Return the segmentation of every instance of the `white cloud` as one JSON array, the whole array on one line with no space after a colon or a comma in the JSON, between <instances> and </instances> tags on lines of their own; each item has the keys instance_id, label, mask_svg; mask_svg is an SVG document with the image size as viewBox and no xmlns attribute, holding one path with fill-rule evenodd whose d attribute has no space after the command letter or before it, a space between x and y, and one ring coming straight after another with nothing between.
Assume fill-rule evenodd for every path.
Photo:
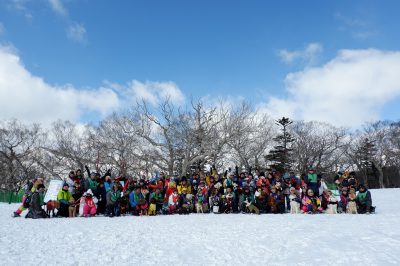
<instances>
[{"instance_id":1,"label":"white cloud","mask_svg":"<svg viewBox=\"0 0 400 266\"><path fill-rule=\"evenodd\" d=\"M71 25L70 25L67 30L67 37L71 40L80 43L86 43L87 41L86 30L84 26L81 24L75 23Z\"/></svg>"},{"instance_id":2,"label":"white cloud","mask_svg":"<svg viewBox=\"0 0 400 266\"><path fill-rule=\"evenodd\" d=\"M352 27L363 27L367 26L367 22L359 18L353 18L346 16L339 12L337 12L334 14L334 18L347 26Z\"/></svg>"},{"instance_id":3,"label":"white cloud","mask_svg":"<svg viewBox=\"0 0 400 266\"><path fill-rule=\"evenodd\" d=\"M130 85L130 89L133 94L132 99L137 100L144 100L148 102L154 106L166 99L168 99L173 103L179 105L184 103L185 98L182 92L179 88L175 83L170 81L164 82L157 82L147 81L143 83L137 80L133 80Z\"/></svg>"},{"instance_id":4,"label":"white cloud","mask_svg":"<svg viewBox=\"0 0 400 266\"><path fill-rule=\"evenodd\" d=\"M378 35L379 35L379 31L375 29L373 25L369 22L367 20L355 17L352 17L346 16L339 12L338 12L334 14L334 18L340 23L339 30L345 32L349 33L353 38L357 39L362 40L374 37Z\"/></svg>"},{"instance_id":5,"label":"white cloud","mask_svg":"<svg viewBox=\"0 0 400 266\"><path fill-rule=\"evenodd\" d=\"M318 55L322 52L323 48L321 44L317 43L310 43L302 50L300 50L290 51L286 49L283 49L278 52L278 55L284 63L291 64L294 62L299 60L308 64L313 63Z\"/></svg>"},{"instance_id":6,"label":"white cloud","mask_svg":"<svg viewBox=\"0 0 400 266\"><path fill-rule=\"evenodd\" d=\"M388 102L400 96L400 52L384 51L372 49L364 50L342 50L330 61L321 67L307 68L303 71L287 74L285 81L288 95L285 99L270 97L267 103L263 106L264 110L277 117L286 116L296 119L324 121L335 125L350 126L359 126L364 122L379 119L380 115L380 109Z\"/></svg>"},{"instance_id":7,"label":"white cloud","mask_svg":"<svg viewBox=\"0 0 400 266\"><path fill-rule=\"evenodd\" d=\"M177 85L172 82L161 82L147 81L143 83L134 79L128 86L106 83L102 87L95 89L77 89L71 85L59 86L54 86L47 83L41 78L33 75L25 68L17 53L16 48L8 46L0 46L0 119L7 119L16 118L25 122L39 122L47 125L59 119L77 122L88 112L96 114L100 117L104 117L114 111L118 111L134 103L138 99L144 99L155 105L168 96L173 104L182 104L185 100L183 94Z\"/></svg>"},{"instance_id":8,"label":"white cloud","mask_svg":"<svg viewBox=\"0 0 400 266\"><path fill-rule=\"evenodd\" d=\"M61 1L62 0L48 0L49 3L54 12L55 12L62 16L67 16L68 14L67 10L66 9L63 5Z\"/></svg>"},{"instance_id":9,"label":"white cloud","mask_svg":"<svg viewBox=\"0 0 400 266\"><path fill-rule=\"evenodd\" d=\"M80 23L74 22L70 19L67 8L64 6L61 0L47 0L50 6L54 12L65 19L69 25L66 29L67 38L73 41L78 43L85 44L87 43L87 31L85 27Z\"/></svg>"},{"instance_id":10,"label":"white cloud","mask_svg":"<svg viewBox=\"0 0 400 266\"><path fill-rule=\"evenodd\" d=\"M104 116L117 109L119 105L119 100L117 94L112 90L108 88L102 88L95 90L78 90L71 86L67 86L59 87L50 85L41 78L33 75L27 71L21 62L19 56L13 52L10 48L0 46L0 119L6 119L15 118L29 122L41 122L47 124L59 119L65 119L77 121L85 111L92 111Z\"/></svg>"},{"instance_id":11,"label":"white cloud","mask_svg":"<svg viewBox=\"0 0 400 266\"><path fill-rule=\"evenodd\" d=\"M13 10L23 15L27 20L33 19L33 16L31 12L28 8L27 6L27 2L29 2L29 0L11 0L8 4L7 6L9 10Z\"/></svg>"},{"instance_id":12,"label":"white cloud","mask_svg":"<svg viewBox=\"0 0 400 266\"><path fill-rule=\"evenodd\" d=\"M177 84L171 81L148 81L142 82L137 80L133 80L125 85L120 84L107 81L104 81L105 86L111 88L116 91L120 95L124 102L123 105L128 106L132 105L143 100L152 105L152 106L156 106L163 101L168 99L172 103L176 105L181 105L185 103L185 97L180 89Z\"/></svg>"},{"instance_id":13,"label":"white cloud","mask_svg":"<svg viewBox=\"0 0 400 266\"><path fill-rule=\"evenodd\" d=\"M352 36L357 39L364 40L362 39L367 39L378 35L379 33L378 31L374 30L367 30L363 31L360 31L352 32Z\"/></svg>"}]
</instances>

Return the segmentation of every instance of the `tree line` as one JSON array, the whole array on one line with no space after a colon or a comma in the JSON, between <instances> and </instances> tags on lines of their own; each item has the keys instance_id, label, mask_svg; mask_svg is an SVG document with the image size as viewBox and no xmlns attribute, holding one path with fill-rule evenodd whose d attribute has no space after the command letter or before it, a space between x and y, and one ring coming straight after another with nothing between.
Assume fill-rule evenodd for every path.
<instances>
[{"instance_id":1,"label":"tree line","mask_svg":"<svg viewBox=\"0 0 400 266\"><path fill-rule=\"evenodd\" d=\"M176 107L167 99L155 107L140 101L124 112L112 114L95 125L91 124L81 125L66 121L56 121L50 126L23 123L15 119L0 121L0 190L17 191L25 184L26 180L39 176L63 179L71 169L83 169L86 164L99 173L111 169L113 174L121 176L152 176L156 172L162 171L170 175L186 175L198 171L207 171L213 166L221 172L237 166L243 171L268 170L273 168L282 172L293 171L298 174L305 173L312 167L326 179L331 182L337 171L356 171L358 180L372 187L391 187L400 185L400 122L388 121L379 121L365 124L357 130L339 127L327 123L319 122L293 121L286 117L276 120L259 110L255 110L249 103L229 104L222 102L210 104L200 100L191 102L188 107Z\"/></svg>"}]
</instances>

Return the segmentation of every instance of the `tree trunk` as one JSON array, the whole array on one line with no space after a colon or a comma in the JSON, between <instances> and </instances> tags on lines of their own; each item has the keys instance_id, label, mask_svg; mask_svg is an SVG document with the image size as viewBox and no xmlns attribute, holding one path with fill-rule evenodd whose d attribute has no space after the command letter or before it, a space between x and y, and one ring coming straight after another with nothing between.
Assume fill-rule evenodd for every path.
<instances>
[{"instance_id":1,"label":"tree trunk","mask_svg":"<svg viewBox=\"0 0 400 266\"><path fill-rule=\"evenodd\" d=\"M378 175L379 187L381 188L385 188L384 181L384 177L382 168L377 164L375 164L376 169L378 170L379 176Z\"/></svg>"},{"instance_id":2,"label":"tree trunk","mask_svg":"<svg viewBox=\"0 0 400 266\"><path fill-rule=\"evenodd\" d=\"M170 159L168 163L168 173L169 175L173 175L174 173L173 174L174 168L174 160L172 159Z\"/></svg>"}]
</instances>

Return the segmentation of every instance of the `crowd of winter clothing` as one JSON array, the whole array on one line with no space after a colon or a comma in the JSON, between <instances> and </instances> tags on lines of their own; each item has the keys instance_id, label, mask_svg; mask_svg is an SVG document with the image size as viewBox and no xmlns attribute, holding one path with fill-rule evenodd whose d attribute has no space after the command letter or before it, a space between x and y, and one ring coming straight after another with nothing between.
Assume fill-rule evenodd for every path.
<instances>
[{"instance_id":1,"label":"crowd of winter clothing","mask_svg":"<svg viewBox=\"0 0 400 266\"><path fill-rule=\"evenodd\" d=\"M257 214L266 213L280 214L287 213L326 213L330 214L345 213L353 214L374 212L370 191L362 184L358 184L354 173L339 173L335 181L340 195L340 200L328 188L322 177L315 173L314 169L310 169L308 173L297 176L292 172L282 174L273 170L266 173L256 170L255 173L247 172L239 173L238 170L220 175L215 169L207 173L197 173L179 178L165 175L161 173L152 178L133 178L119 177L111 178L111 170L107 171L102 177L99 173L92 172L86 167L87 177L79 170L70 172L57 196L57 201L44 203L43 198L44 188L42 179L35 180L28 189L29 193L24 197L22 206L13 214L18 217L24 209L29 208L27 218L42 218L50 216L49 209L57 209L56 216L61 217L89 216L102 215L110 217L130 214L135 216L148 215L160 215L202 213L253 213ZM43 209L44 204L48 210L47 214Z\"/></svg>"}]
</instances>

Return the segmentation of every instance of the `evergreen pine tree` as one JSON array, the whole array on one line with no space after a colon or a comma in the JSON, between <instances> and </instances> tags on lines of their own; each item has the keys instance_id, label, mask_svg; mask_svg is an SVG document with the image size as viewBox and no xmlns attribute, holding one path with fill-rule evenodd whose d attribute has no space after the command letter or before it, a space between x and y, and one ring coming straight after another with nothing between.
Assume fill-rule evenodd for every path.
<instances>
[{"instance_id":1,"label":"evergreen pine tree","mask_svg":"<svg viewBox=\"0 0 400 266\"><path fill-rule=\"evenodd\" d=\"M274 138L278 145L274 146L274 147L269 153L266 157L267 162L269 162L269 166L282 173L290 170L291 162L290 156L292 151L291 147L291 143L295 140L289 132L287 127L294 122L287 118L283 117L277 121L276 119L276 123L280 128L281 134Z\"/></svg>"},{"instance_id":2,"label":"evergreen pine tree","mask_svg":"<svg viewBox=\"0 0 400 266\"><path fill-rule=\"evenodd\" d=\"M363 167L362 171L363 173L364 181L367 185L368 181L368 176L373 175L375 175L376 170L372 159L376 152L374 141L371 140L367 138L366 137L363 141L359 151L361 159L361 166Z\"/></svg>"}]
</instances>

